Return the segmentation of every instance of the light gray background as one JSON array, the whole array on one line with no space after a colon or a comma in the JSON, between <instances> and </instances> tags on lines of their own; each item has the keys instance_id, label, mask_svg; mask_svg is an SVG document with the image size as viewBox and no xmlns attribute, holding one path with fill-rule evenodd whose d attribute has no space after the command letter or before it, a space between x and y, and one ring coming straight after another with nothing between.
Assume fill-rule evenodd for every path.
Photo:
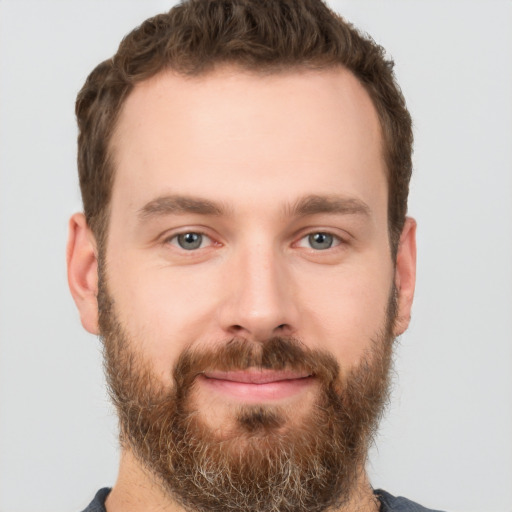
<instances>
[{"instance_id":1,"label":"light gray background","mask_svg":"<svg viewBox=\"0 0 512 512\"><path fill-rule=\"evenodd\" d=\"M412 326L398 345L393 401L372 454L370 468L373 484L431 506L458 512L512 511L512 5L511 1L331 1L333 6L387 48L397 62L397 72L416 124L415 172L409 212L418 219L418 284ZM99 341L83 331L66 285L64 256L68 216L80 208L75 161L74 97L91 68L113 53L121 37L146 17L169 8L171 2L151 0L113 1L0 0L0 512L76 512L86 505L98 487L113 484L117 469L116 420L104 392Z\"/></svg>"}]
</instances>

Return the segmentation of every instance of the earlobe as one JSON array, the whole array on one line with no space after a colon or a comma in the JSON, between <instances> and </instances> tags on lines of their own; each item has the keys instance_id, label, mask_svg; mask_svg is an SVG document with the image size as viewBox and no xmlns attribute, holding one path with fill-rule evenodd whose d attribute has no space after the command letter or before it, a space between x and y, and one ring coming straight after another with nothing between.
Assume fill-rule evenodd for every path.
<instances>
[{"instance_id":1,"label":"earlobe","mask_svg":"<svg viewBox=\"0 0 512 512\"><path fill-rule=\"evenodd\" d=\"M416 275L416 221L412 218L408 217L405 222L400 239L397 255L395 274L395 285L398 297L398 304L397 317L395 323L395 336L401 335L407 328L410 322L412 305L414 294Z\"/></svg>"},{"instance_id":2,"label":"earlobe","mask_svg":"<svg viewBox=\"0 0 512 512\"><path fill-rule=\"evenodd\" d=\"M67 249L67 271L69 288L79 311L83 327L92 334L98 334L98 307L97 303L98 283L98 274L97 249L95 239L82 213L75 213L69 221L69 227Z\"/></svg>"}]
</instances>

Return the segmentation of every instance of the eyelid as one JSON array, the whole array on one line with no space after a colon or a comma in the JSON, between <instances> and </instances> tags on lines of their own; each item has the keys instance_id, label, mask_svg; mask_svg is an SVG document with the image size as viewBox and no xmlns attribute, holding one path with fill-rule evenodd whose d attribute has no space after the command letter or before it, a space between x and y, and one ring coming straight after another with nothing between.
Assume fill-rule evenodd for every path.
<instances>
[{"instance_id":1,"label":"eyelid","mask_svg":"<svg viewBox=\"0 0 512 512\"><path fill-rule=\"evenodd\" d=\"M204 249L211 246L221 246L224 244L218 241L215 237L208 233L209 230L201 226L202 227L189 227L177 228L171 232L167 232L162 237L160 242L164 245L171 245L181 251L190 252L194 251L188 251L180 246L177 242L177 238L181 235L192 233L200 235L204 238L202 246L194 250ZM341 245L349 244L350 235L346 233L340 234L337 229L320 227L303 229L294 237L295 241L292 245L302 247L316 252L320 251L311 247L306 247L300 243L307 240L310 235L323 233L332 236L334 240L333 244L330 248L324 250L334 249ZM207 243L204 245L205 239Z\"/></svg>"},{"instance_id":2,"label":"eyelid","mask_svg":"<svg viewBox=\"0 0 512 512\"><path fill-rule=\"evenodd\" d=\"M201 236L201 242L200 246L195 249L190 249L190 251L198 250L203 249L207 246L211 245L213 241L208 235L201 233L193 231L188 231L176 234L171 237L167 239L167 242L181 250L188 250L179 245L178 238L181 236L187 234L195 234Z\"/></svg>"},{"instance_id":3,"label":"eyelid","mask_svg":"<svg viewBox=\"0 0 512 512\"><path fill-rule=\"evenodd\" d=\"M351 238L349 234L344 231L340 232L342 230L330 227L330 228L317 227L309 227L301 230L294 238L296 241L292 244L295 246L299 245L300 242L307 239L310 235L319 234L324 234L332 236L334 240L333 246L329 249L334 249L339 246L348 244ZM302 247L317 251L319 251L310 247L306 247L302 246Z\"/></svg>"},{"instance_id":4,"label":"eyelid","mask_svg":"<svg viewBox=\"0 0 512 512\"><path fill-rule=\"evenodd\" d=\"M344 243L344 240L339 236L333 233L326 230L315 230L308 233L300 237L296 243L300 247L302 247L316 251L321 251L321 249L315 249L309 245L309 238L311 235L320 234L328 235L333 238L333 242L332 246L322 250L326 251L330 249L333 249ZM304 246L300 243L304 241Z\"/></svg>"},{"instance_id":5,"label":"eyelid","mask_svg":"<svg viewBox=\"0 0 512 512\"><path fill-rule=\"evenodd\" d=\"M179 250L190 253L216 245L223 245L215 239L211 234L207 233L208 230L202 227L184 227L182 228L178 228L164 234L161 239L161 243L164 245L170 245ZM180 235L183 235L192 233L203 236L203 242L200 247L194 250L186 250L178 244L177 239ZM207 243L203 245L206 239Z\"/></svg>"}]
</instances>

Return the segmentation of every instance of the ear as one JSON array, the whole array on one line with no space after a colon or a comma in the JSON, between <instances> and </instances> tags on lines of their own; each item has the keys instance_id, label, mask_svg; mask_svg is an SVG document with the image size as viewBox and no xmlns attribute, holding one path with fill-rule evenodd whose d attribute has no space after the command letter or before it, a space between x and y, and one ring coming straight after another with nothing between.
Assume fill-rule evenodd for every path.
<instances>
[{"instance_id":1,"label":"ear","mask_svg":"<svg viewBox=\"0 0 512 512\"><path fill-rule=\"evenodd\" d=\"M82 213L75 213L69 221L69 227L67 249L67 271L69 288L78 309L83 327L92 334L98 334L98 306L97 302L98 282L97 267L98 269L96 240L87 224L85 217Z\"/></svg>"},{"instance_id":2,"label":"ear","mask_svg":"<svg viewBox=\"0 0 512 512\"><path fill-rule=\"evenodd\" d=\"M397 254L395 276L395 285L398 296L398 304L397 317L395 323L395 336L401 335L406 330L409 325L411 316L411 310L414 294L416 275L416 222L413 218L407 217L401 235Z\"/></svg>"}]
</instances>

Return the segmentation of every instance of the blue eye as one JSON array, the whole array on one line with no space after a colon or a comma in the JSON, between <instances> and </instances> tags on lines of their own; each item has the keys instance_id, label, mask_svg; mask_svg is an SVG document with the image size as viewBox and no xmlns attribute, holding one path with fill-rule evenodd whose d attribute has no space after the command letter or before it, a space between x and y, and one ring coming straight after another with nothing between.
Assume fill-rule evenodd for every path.
<instances>
[{"instance_id":1,"label":"blue eye","mask_svg":"<svg viewBox=\"0 0 512 512\"><path fill-rule=\"evenodd\" d=\"M172 245L177 245L182 249L190 251L198 249L204 246L204 244L210 241L209 237L206 236L200 233L192 232L184 233L174 236L171 240Z\"/></svg>"},{"instance_id":2,"label":"blue eye","mask_svg":"<svg viewBox=\"0 0 512 512\"><path fill-rule=\"evenodd\" d=\"M330 249L337 246L341 244L342 242L339 237L329 233L320 231L311 233L305 236L299 241L298 246L319 251Z\"/></svg>"},{"instance_id":3,"label":"blue eye","mask_svg":"<svg viewBox=\"0 0 512 512\"><path fill-rule=\"evenodd\" d=\"M311 248L318 250L323 250L328 249L332 247L334 242L334 238L333 235L326 233L316 233L308 235L308 241Z\"/></svg>"}]
</instances>

